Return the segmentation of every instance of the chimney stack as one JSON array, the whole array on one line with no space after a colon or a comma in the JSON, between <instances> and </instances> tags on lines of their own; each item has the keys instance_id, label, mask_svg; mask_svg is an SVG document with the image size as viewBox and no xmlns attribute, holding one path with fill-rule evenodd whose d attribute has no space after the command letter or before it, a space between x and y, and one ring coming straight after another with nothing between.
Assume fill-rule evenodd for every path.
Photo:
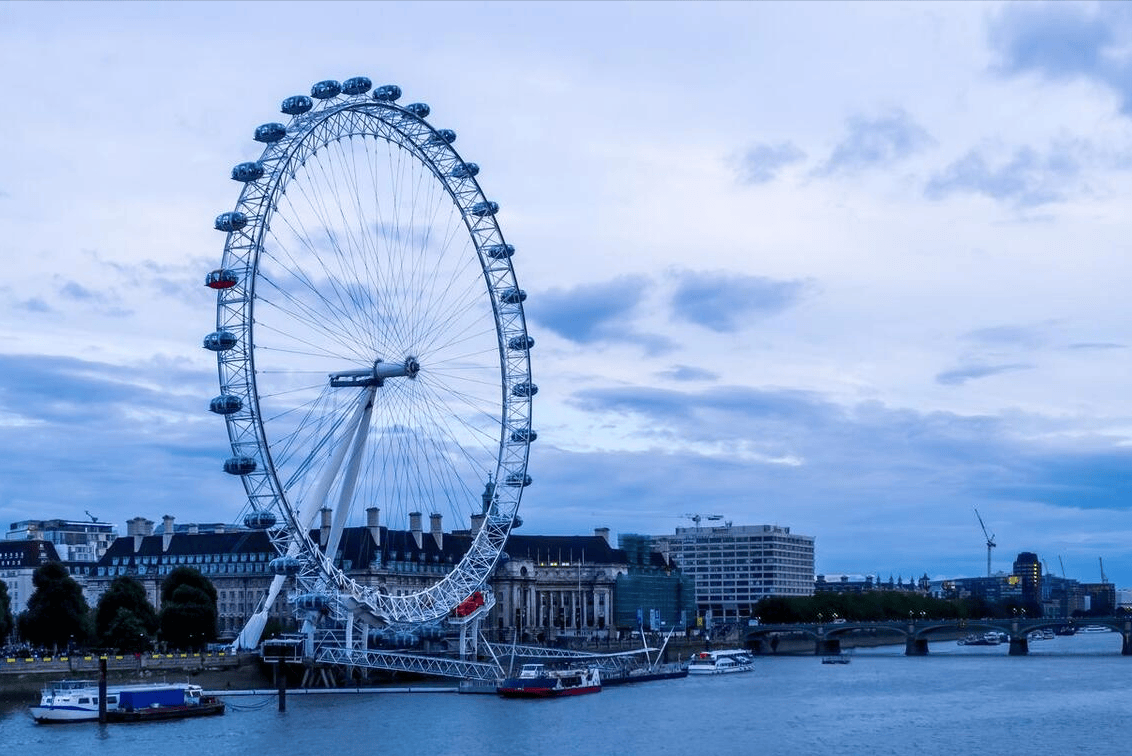
<instances>
[{"instance_id":1,"label":"chimney stack","mask_svg":"<svg viewBox=\"0 0 1132 756\"><path fill-rule=\"evenodd\" d=\"M442 514L434 512L430 514L430 531L436 543L438 549L443 549L443 543Z\"/></svg>"},{"instance_id":2,"label":"chimney stack","mask_svg":"<svg viewBox=\"0 0 1132 756\"><path fill-rule=\"evenodd\" d=\"M422 514L419 512L412 512L409 514L410 522L410 529L418 549L422 549Z\"/></svg>"},{"instance_id":3,"label":"chimney stack","mask_svg":"<svg viewBox=\"0 0 1132 756\"><path fill-rule=\"evenodd\" d=\"M164 553L168 551L174 532L174 524L175 518L170 515L165 515L163 518L163 528L162 551Z\"/></svg>"},{"instance_id":4,"label":"chimney stack","mask_svg":"<svg viewBox=\"0 0 1132 756\"><path fill-rule=\"evenodd\" d=\"M366 515L367 528L375 545L380 548L381 544L379 521L379 508L371 506L365 509Z\"/></svg>"},{"instance_id":5,"label":"chimney stack","mask_svg":"<svg viewBox=\"0 0 1132 756\"><path fill-rule=\"evenodd\" d=\"M152 530L153 522L143 517L139 516L127 521L127 536L133 538L134 542L134 553L138 552L141 547L143 538L152 534Z\"/></svg>"},{"instance_id":6,"label":"chimney stack","mask_svg":"<svg viewBox=\"0 0 1132 756\"><path fill-rule=\"evenodd\" d=\"M473 514L471 517L471 535L474 539L482 527L486 518L486 514Z\"/></svg>"},{"instance_id":7,"label":"chimney stack","mask_svg":"<svg viewBox=\"0 0 1132 756\"><path fill-rule=\"evenodd\" d=\"M606 527L596 528L594 530L595 535L603 538L607 545L610 543L610 529Z\"/></svg>"}]
</instances>

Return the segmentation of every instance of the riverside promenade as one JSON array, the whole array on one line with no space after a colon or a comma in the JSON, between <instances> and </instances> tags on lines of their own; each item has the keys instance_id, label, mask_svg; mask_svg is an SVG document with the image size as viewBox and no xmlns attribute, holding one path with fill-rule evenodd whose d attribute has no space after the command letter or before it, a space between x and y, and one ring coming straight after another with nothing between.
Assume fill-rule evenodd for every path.
<instances>
[{"instance_id":1,"label":"riverside promenade","mask_svg":"<svg viewBox=\"0 0 1132 756\"><path fill-rule=\"evenodd\" d=\"M29 692L37 693L44 683L62 679L98 679L100 659L106 659L108 679L119 683L191 678L203 686L219 688L253 688L271 685L257 654L176 652L172 653L113 654L82 654L36 657L0 657L0 698L26 698Z\"/></svg>"}]
</instances>

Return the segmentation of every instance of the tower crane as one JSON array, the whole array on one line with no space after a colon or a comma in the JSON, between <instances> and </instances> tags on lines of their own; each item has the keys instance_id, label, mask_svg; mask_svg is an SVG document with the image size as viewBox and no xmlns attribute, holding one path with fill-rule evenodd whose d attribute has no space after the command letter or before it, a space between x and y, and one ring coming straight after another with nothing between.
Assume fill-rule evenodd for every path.
<instances>
[{"instance_id":1,"label":"tower crane","mask_svg":"<svg viewBox=\"0 0 1132 756\"><path fill-rule=\"evenodd\" d=\"M976 507L975 512L978 519L984 535L986 539L987 555L987 577L991 577L992 549L996 547L997 545L994 540L995 536L988 533L984 523Z\"/></svg>"},{"instance_id":2,"label":"tower crane","mask_svg":"<svg viewBox=\"0 0 1132 756\"><path fill-rule=\"evenodd\" d=\"M1099 561L1101 580L1101 584L1107 584L1108 580L1104 570L1102 557L1098 557Z\"/></svg>"},{"instance_id":3,"label":"tower crane","mask_svg":"<svg viewBox=\"0 0 1132 756\"><path fill-rule=\"evenodd\" d=\"M1063 579L1067 579L1063 561L1060 555L1058 557L1061 569Z\"/></svg>"},{"instance_id":4,"label":"tower crane","mask_svg":"<svg viewBox=\"0 0 1132 756\"><path fill-rule=\"evenodd\" d=\"M698 513L683 514L683 517L692 520L698 530L701 520L705 519L709 521L717 521L723 519L723 515L717 514L702 515Z\"/></svg>"}]
</instances>

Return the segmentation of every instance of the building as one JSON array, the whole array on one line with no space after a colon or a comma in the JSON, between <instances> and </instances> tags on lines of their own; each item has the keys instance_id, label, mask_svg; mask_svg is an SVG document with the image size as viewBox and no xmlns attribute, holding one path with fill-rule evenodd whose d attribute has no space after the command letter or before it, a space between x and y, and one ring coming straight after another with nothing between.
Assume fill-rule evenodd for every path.
<instances>
[{"instance_id":1,"label":"building","mask_svg":"<svg viewBox=\"0 0 1132 756\"><path fill-rule=\"evenodd\" d=\"M723 526L677 527L674 535L652 536L652 548L660 552L686 575L694 579L697 611L705 619L724 622L754 615L754 608L758 601L769 596L810 596L814 590L814 537L790 533L790 528L770 525L752 526L734 526L728 523Z\"/></svg>"},{"instance_id":2,"label":"building","mask_svg":"<svg viewBox=\"0 0 1132 756\"><path fill-rule=\"evenodd\" d=\"M1042 595L1042 565L1036 554L1032 552L1019 552L1012 566L1012 574L1020 580L1023 604L1035 606L1040 604Z\"/></svg>"},{"instance_id":3,"label":"building","mask_svg":"<svg viewBox=\"0 0 1132 756\"><path fill-rule=\"evenodd\" d=\"M558 635L605 636L612 630L636 630L638 609L647 612L646 627L671 627L690 607L691 588L661 555L647 550L633 562L623 550L610 547L608 529L596 529L594 536L510 536L490 583L497 605L489 612L486 629L497 637L553 638ZM161 584L171 570L181 565L195 568L211 580L218 593L219 632L222 638L233 639L257 610L274 576L269 566L276 553L264 531L226 526L179 526L167 515L157 533L151 520L136 517L127 524L127 536L114 542L100 561L82 579L88 604L95 606L114 578L126 574L141 581L152 604L160 611ZM395 596L418 592L437 582L454 569L468 549L483 515L473 516L472 529L445 533L440 514L431 514L428 531L423 528L421 513L410 513L410 530L394 530L379 525L377 508L368 509L366 527L344 527L334 563L357 583ZM293 616L285 594L280 594L268 614L289 627ZM312 540L325 548L331 533L331 511L323 510L319 529L310 531ZM633 606L618 609L618 595Z\"/></svg>"},{"instance_id":4,"label":"building","mask_svg":"<svg viewBox=\"0 0 1132 756\"><path fill-rule=\"evenodd\" d=\"M621 545L629 545L629 549L611 547L608 528L597 528L593 536L562 536L510 535L505 547L506 558L501 561L490 581L497 603L491 614L491 625L503 637L512 637L516 632L523 640L545 640L558 636L609 637L640 628L658 630L684 626L694 609L692 582L672 569L670 561L647 547L647 536L644 549L624 537Z\"/></svg>"},{"instance_id":5,"label":"building","mask_svg":"<svg viewBox=\"0 0 1132 756\"><path fill-rule=\"evenodd\" d=\"M49 520L26 520L12 523L5 537L5 541L44 540L53 544L60 560L66 563L93 563L98 561L105 553L117 536L117 528L109 523L101 523L96 520L88 521L70 521L58 519Z\"/></svg>"},{"instance_id":6,"label":"building","mask_svg":"<svg viewBox=\"0 0 1132 756\"><path fill-rule=\"evenodd\" d=\"M875 591L888 591L911 592L926 594L931 594L931 581L925 572L918 581L914 581L910 578L906 583L902 576L894 579L890 576L887 583L877 579L872 575L858 576L843 575L835 576L818 575L815 580L814 593L863 593Z\"/></svg>"},{"instance_id":7,"label":"building","mask_svg":"<svg viewBox=\"0 0 1132 756\"><path fill-rule=\"evenodd\" d=\"M0 541L0 578L6 585L10 602L10 608L13 618L27 608L27 602L34 590L32 578L36 569L47 562L59 561L58 553L51 542L43 540ZM5 640L0 637L0 645Z\"/></svg>"},{"instance_id":8,"label":"building","mask_svg":"<svg viewBox=\"0 0 1132 756\"><path fill-rule=\"evenodd\" d=\"M1080 587L1083 598L1082 612L1094 616L1110 616L1116 614L1117 600L1117 593L1113 583L1104 582L1102 583L1082 583Z\"/></svg>"}]
</instances>

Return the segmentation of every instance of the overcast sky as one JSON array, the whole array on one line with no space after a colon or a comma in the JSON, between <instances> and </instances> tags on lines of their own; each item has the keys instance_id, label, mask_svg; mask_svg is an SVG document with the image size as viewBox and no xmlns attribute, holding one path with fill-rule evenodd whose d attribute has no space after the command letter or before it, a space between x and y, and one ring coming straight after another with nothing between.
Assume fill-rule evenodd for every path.
<instances>
[{"instance_id":1,"label":"overcast sky","mask_svg":"<svg viewBox=\"0 0 1132 756\"><path fill-rule=\"evenodd\" d=\"M481 183L496 202L527 302L537 395L529 487L521 509L529 534L670 533L699 512L742 524L777 524L816 538L817 572L941 577L983 575L987 551L976 508L997 540L993 567L1008 571L1018 551L1036 551L1054 572L1094 582L1104 569L1120 586L1132 585L1132 307L1129 303L1132 166L1132 5L1120 3L366 3L8 3L0 4L0 246L6 274L0 284L0 520L97 517L123 526L132 516L230 522L243 505L243 488L219 468L229 451L224 422L206 410L217 390L215 357L199 345L215 323L215 296L201 281L220 261L224 239L211 222L239 196L229 168L260 154L251 132L316 81L364 75L432 105L431 123L458 130L461 155L482 165Z\"/></svg>"}]
</instances>

